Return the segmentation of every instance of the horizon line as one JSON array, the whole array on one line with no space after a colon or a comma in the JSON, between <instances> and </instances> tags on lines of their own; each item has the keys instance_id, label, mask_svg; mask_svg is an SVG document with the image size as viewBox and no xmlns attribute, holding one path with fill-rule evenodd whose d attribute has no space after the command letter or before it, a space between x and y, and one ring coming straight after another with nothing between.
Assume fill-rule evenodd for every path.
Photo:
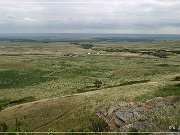
<instances>
[{"instance_id":1,"label":"horizon line","mask_svg":"<svg viewBox=\"0 0 180 135\"><path fill-rule=\"evenodd\" d=\"M57 32L48 32L50 33L46 32L38 32L40 33L36 32L32 33L34 32L26 32L28 33L24 32L26 33L0 33L0 35L15 34L98 34L96 35L101 34L102 34L106 35L104 34L108 35L109 34L114 35L112 34L116 35L118 34L125 35L180 35L180 33L71 33L61 32L63 33Z\"/></svg>"},{"instance_id":2,"label":"horizon line","mask_svg":"<svg viewBox=\"0 0 180 135\"><path fill-rule=\"evenodd\" d=\"M94 4L103 3L101 4L106 3L119 3L123 4L134 3L145 3L150 4L155 3L159 4L157 3L180 3L180 1L170 1L172 2L168 1L170 2L164 1L166 2L161 1L153 2L144 2L146 1L137 2L131 1L133 2L118 1L114 2L116 1L102 1L90 2L86 1L88 2L83 1L85 2L81 1L75 1L77 2L73 1L68 1L70 2L64 1L60 1L56 2L58 1L45 2L41 1L42 2L28 1L24 2L20 1L15 2L11 1L13 2L6 2L0 1L0 4L14 4L18 3L16 4L21 3L27 4L25 3L29 4L27 3L46 3L44 4L48 3L46 4L57 3L61 3L59 4L63 3L61 4L65 3L70 4L76 3L80 3L87 4L85 3L90 4Z\"/></svg>"}]
</instances>

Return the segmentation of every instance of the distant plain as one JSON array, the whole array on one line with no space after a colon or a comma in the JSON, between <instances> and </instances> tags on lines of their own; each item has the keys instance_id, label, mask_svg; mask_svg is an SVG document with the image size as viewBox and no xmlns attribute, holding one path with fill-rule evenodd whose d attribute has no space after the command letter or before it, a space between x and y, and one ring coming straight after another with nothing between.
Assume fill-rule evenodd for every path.
<instances>
[{"instance_id":1,"label":"distant plain","mask_svg":"<svg viewBox=\"0 0 180 135\"><path fill-rule=\"evenodd\" d=\"M180 79L180 41L176 40L134 41L119 41L105 40L99 41L89 39L85 39L78 41L43 41L0 41L0 121L8 127L7 131L83 131L92 131L92 119L98 119L96 113L98 108L120 102L143 102L156 97L180 96ZM160 130L164 131L168 131L168 126L174 122L174 118L180 117L178 113L180 108L172 110L172 115L162 121L164 125L162 129L158 127L159 119L154 124L158 128L144 129L144 131L156 131ZM17 129L17 120L28 124L22 124ZM179 119L175 119L177 125L180 125ZM3 130L3 125L0 129Z\"/></svg>"}]
</instances>

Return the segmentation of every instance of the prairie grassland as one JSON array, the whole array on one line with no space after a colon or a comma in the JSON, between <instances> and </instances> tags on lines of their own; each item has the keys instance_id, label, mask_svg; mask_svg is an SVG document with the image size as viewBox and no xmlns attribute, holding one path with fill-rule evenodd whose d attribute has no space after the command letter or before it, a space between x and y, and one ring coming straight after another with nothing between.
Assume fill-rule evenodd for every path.
<instances>
[{"instance_id":1,"label":"prairie grassland","mask_svg":"<svg viewBox=\"0 0 180 135\"><path fill-rule=\"evenodd\" d=\"M47 131L51 130L60 131L92 131L92 121L91 117L95 115L98 108L105 105L116 103L123 101L139 101L143 102L149 99L159 96L179 96L179 80L177 79L180 75L180 55L178 54L180 41L158 41L156 42L93 42L93 47L89 49L84 49L79 45L62 42L42 43L20 42L11 43L5 42L0 42L0 104L1 108L0 117L0 121L4 122L12 129L16 122L16 118L23 121L27 122L28 126L22 125L22 130L35 131ZM163 49L164 49L163 53L167 54L167 58L160 58L153 54ZM148 51L149 50L154 52L143 54L140 51ZM106 51L110 48L116 49L112 51ZM117 47L123 50L121 51L116 51ZM72 54L78 55L76 56L78 57L68 56ZM96 55L99 50L100 54ZM91 51L91 55L87 54ZM97 84L98 81L101 85ZM167 92L164 92L165 88Z\"/></svg>"}]
</instances>

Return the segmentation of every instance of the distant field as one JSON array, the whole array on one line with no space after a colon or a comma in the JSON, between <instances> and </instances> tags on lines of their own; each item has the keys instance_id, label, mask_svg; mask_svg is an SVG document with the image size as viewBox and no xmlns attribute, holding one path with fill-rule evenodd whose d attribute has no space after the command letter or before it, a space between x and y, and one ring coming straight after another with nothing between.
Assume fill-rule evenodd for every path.
<instances>
[{"instance_id":1,"label":"distant field","mask_svg":"<svg viewBox=\"0 0 180 135\"><path fill-rule=\"evenodd\" d=\"M162 96L180 96L179 90L180 64L180 41L176 41L126 42L111 42L105 41L99 42L95 41L91 42L70 43L66 42L12 42L0 41L0 48L0 121L4 122L13 129L16 118L20 119L27 118L26 121L29 125L27 129L23 126L24 129L30 131L47 131L50 129L57 131L91 131L90 117L96 118L95 114L98 108L107 105L123 101L135 101L144 102L149 99ZM93 46L87 49L83 48L82 44L92 44ZM180 115L176 113L176 118ZM179 121L176 122L180 125Z\"/></svg>"}]
</instances>

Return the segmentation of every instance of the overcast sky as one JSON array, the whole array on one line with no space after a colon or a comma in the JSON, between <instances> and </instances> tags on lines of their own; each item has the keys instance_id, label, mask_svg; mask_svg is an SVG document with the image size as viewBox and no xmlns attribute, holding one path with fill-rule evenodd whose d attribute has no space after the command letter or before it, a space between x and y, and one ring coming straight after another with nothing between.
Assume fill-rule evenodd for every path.
<instances>
[{"instance_id":1,"label":"overcast sky","mask_svg":"<svg viewBox=\"0 0 180 135\"><path fill-rule=\"evenodd\" d=\"M161 34L180 34L180 0L115 0L0 0L0 33L150 33Z\"/></svg>"}]
</instances>

